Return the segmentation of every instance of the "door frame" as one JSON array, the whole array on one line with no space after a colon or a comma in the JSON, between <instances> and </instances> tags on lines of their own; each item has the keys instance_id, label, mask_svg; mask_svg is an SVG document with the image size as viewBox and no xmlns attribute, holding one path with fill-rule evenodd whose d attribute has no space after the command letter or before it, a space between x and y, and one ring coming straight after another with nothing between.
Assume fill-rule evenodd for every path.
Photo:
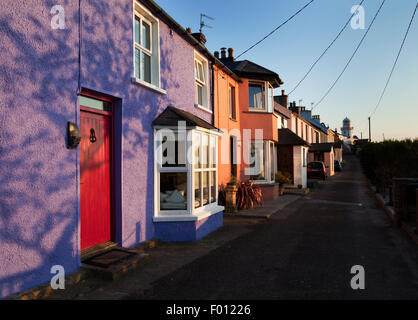
<instances>
[{"instance_id":1,"label":"door frame","mask_svg":"<svg viewBox=\"0 0 418 320\"><path fill-rule=\"evenodd\" d=\"M106 116L110 118L110 156L109 154L110 162L110 195L111 235L111 242L115 242L116 236L116 232L115 201L114 197L115 197L114 183L115 179L114 158L114 142L115 138L114 133L114 111L115 105L114 100L111 99L102 94L90 91L91 90L82 89L79 95L111 103L112 108L112 112L104 111L92 108L79 105L80 111L80 118L82 111ZM81 170L81 165L79 159L79 170ZM81 194L80 192L79 203L81 200ZM81 221L81 209L80 211L80 223ZM81 234L80 236L80 248L81 246ZM92 247L83 250L91 250ZM100 247L100 243L96 246Z\"/></svg>"}]
</instances>

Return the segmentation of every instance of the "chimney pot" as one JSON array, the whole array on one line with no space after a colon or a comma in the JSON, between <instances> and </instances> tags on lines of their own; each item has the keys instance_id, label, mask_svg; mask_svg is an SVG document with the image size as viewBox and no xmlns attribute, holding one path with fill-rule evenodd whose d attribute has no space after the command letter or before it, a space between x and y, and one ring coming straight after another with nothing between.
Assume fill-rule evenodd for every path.
<instances>
[{"instance_id":1,"label":"chimney pot","mask_svg":"<svg viewBox=\"0 0 418 320\"><path fill-rule=\"evenodd\" d=\"M221 59L226 59L226 49L227 48L223 47L221 49Z\"/></svg>"},{"instance_id":2,"label":"chimney pot","mask_svg":"<svg viewBox=\"0 0 418 320\"><path fill-rule=\"evenodd\" d=\"M192 32L190 27L189 27L185 30L189 33L191 33Z\"/></svg>"},{"instance_id":3,"label":"chimney pot","mask_svg":"<svg viewBox=\"0 0 418 320\"><path fill-rule=\"evenodd\" d=\"M282 97L283 96L285 95L285 90L281 90Z\"/></svg>"},{"instance_id":4,"label":"chimney pot","mask_svg":"<svg viewBox=\"0 0 418 320\"><path fill-rule=\"evenodd\" d=\"M219 59L219 51L215 51L214 54L217 59Z\"/></svg>"},{"instance_id":5,"label":"chimney pot","mask_svg":"<svg viewBox=\"0 0 418 320\"><path fill-rule=\"evenodd\" d=\"M234 61L233 50L234 52L233 48L228 48L228 58L229 60Z\"/></svg>"}]
</instances>

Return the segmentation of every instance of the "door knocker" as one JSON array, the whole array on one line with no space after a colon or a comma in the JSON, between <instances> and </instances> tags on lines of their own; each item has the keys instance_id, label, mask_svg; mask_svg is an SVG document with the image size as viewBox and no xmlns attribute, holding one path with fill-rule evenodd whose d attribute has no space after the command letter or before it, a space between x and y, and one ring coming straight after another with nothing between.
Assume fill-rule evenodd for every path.
<instances>
[{"instance_id":1,"label":"door knocker","mask_svg":"<svg viewBox=\"0 0 418 320\"><path fill-rule=\"evenodd\" d=\"M92 127L90 130L90 139L89 137L90 142L94 143L95 141L96 143L97 139L95 135L95 131Z\"/></svg>"}]
</instances>

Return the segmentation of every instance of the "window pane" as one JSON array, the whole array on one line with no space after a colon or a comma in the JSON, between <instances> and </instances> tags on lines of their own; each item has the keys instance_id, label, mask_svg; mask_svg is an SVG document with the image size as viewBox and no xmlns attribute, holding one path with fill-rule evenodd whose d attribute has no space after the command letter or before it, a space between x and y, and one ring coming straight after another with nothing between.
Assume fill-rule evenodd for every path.
<instances>
[{"instance_id":1,"label":"window pane","mask_svg":"<svg viewBox=\"0 0 418 320\"><path fill-rule=\"evenodd\" d=\"M88 107L104 111L112 111L112 105L111 103L95 99L84 96L79 96L79 102L81 106Z\"/></svg>"},{"instance_id":2,"label":"window pane","mask_svg":"<svg viewBox=\"0 0 418 320\"><path fill-rule=\"evenodd\" d=\"M202 106L203 106L203 87L200 85L196 83L196 90L197 104L198 104Z\"/></svg>"},{"instance_id":3,"label":"window pane","mask_svg":"<svg viewBox=\"0 0 418 320\"><path fill-rule=\"evenodd\" d=\"M187 210L187 172L182 172L180 173L160 173L160 210Z\"/></svg>"},{"instance_id":4,"label":"window pane","mask_svg":"<svg viewBox=\"0 0 418 320\"><path fill-rule=\"evenodd\" d=\"M235 87L229 87L229 94L230 112L230 116L232 119L236 119L236 115L235 94Z\"/></svg>"},{"instance_id":5,"label":"window pane","mask_svg":"<svg viewBox=\"0 0 418 320\"><path fill-rule=\"evenodd\" d=\"M264 170L265 166L264 151L264 144L256 144L255 142L251 142L251 155L252 163L250 164L250 168L255 168L252 170L254 170L252 175L250 175L250 179L255 180L265 180L265 175Z\"/></svg>"},{"instance_id":6,"label":"window pane","mask_svg":"<svg viewBox=\"0 0 418 320\"><path fill-rule=\"evenodd\" d=\"M140 19L137 17L135 17L135 42L139 44L140 44Z\"/></svg>"},{"instance_id":7,"label":"window pane","mask_svg":"<svg viewBox=\"0 0 418 320\"><path fill-rule=\"evenodd\" d=\"M195 200L194 207L196 208L201 207L201 172L196 172L194 176L194 190Z\"/></svg>"},{"instance_id":8,"label":"window pane","mask_svg":"<svg viewBox=\"0 0 418 320\"><path fill-rule=\"evenodd\" d=\"M198 133L193 133L193 146L194 150L193 151L194 157L193 161L194 165L194 168L199 168L200 166L200 145L201 143L200 138L200 134Z\"/></svg>"},{"instance_id":9,"label":"window pane","mask_svg":"<svg viewBox=\"0 0 418 320\"><path fill-rule=\"evenodd\" d=\"M149 24L143 21L142 24L142 46L148 49L149 50L151 50L151 29Z\"/></svg>"},{"instance_id":10,"label":"window pane","mask_svg":"<svg viewBox=\"0 0 418 320\"><path fill-rule=\"evenodd\" d=\"M182 135L176 132L171 131L163 132L166 130L159 130L157 137L157 147L162 153L161 163L162 167L184 167L186 162L186 148L185 150L186 142L186 138Z\"/></svg>"},{"instance_id":11,"label":"window pane","mask_svg":"<svg viewBox=\"0 0 418 320\"><path fill-rule=\"evenodd\" d=\"M201 150L202 148L201 155L201 167L204 168L208 168L209 166L209 138L207 134L202 134L202 141Z\"/></svg>"},{"instance_id":12,"label":"window pane","mask_svg":"<svg viewBox=\"0 0 418 320\"><path fill-rule=\"evenodd\" d=\"M217 195L216 180L216 171L212 171L210 172L211 178L211 183L210 181L211 188L211 192L210 201L211 203L216 202Z\"/></svg>"},{"instance_id":13,"label":"window pane","mask_svg":"<svg viewBox=\"0 0 418 320\"><path fill-rule=\"evenodd\" d=\"M137 49L135 49L135 76L136 78L140 78L140 51Z\"/></svg>"},{"instance_id":14,"label":"window pane","mask_svg":"<svg viewBox=\"0 0 418 320\"><path fill-rule=\"evenodd\" d=\"M209 203L209 172L205 171L207 172L202 172L203 178L202 184L203 190L203 198L202 202L204 206L205 205Z\"/></svg>"},{"instance_id":15,"label":"window pane","mask_svg":"<svg viewBox=\"0 0 418 320\"><path fill-rule=\"evenodd\" d=\"M198 63L196 59L195 62L195 78L198 79L199 79L199 78Z\"/></svg>"},{"instance_id":16,"label":"window pane","mask_svg":"<svg viewBox=\"0 0 418 320\"><path fill-rule=\"evenodd\" d=\"M249 84L249 104L250 108L263 109L264 107L264 86L260 84Z\"/></svg>"},{"instance_id":17,"label":"window pane","mask_svg":"<svg viewBox=\"0 0 418 320\"><path fill-rule=\"evenodd\" d=\"M215 168L216 166L217 161L216 156L216 138L213 136L211 136L210 139L210 163L212 168Z\"/></svg>"},{"instance_id":18,"label":"window pane","mask_svg":"<svg viewBox=\"0 0 418 320\"><path fill-rule=\"evenodd\" d=\"M198 65L199 69L198 67L199 73L199 80L203 82L204 84L205 82L205 78L204 74L203 65L204 64L200 63Z\"/></svg>"},{"instance_id":19,"label":"window pane","mask_svg":"<svg viewBox=\"0 0 418 320\"><path fill-rule=\"evenodd\" d=\"M268 112L273 112L273 101L274 97L273 88L269 86L268 95Z\"/></svg>"},{"instance_id":20,"label":"window pane","mask_svg":"<svg viewBox=\"0 0 418 320\"><path fill-rule=\"evenodd\" d=\"M151 57L146 54L143 52L141 52L142 57L141 62L141 79L142 79L147 82L151 83L151 72L150 67L151 69Z\"/></svg>"}]
</instances>

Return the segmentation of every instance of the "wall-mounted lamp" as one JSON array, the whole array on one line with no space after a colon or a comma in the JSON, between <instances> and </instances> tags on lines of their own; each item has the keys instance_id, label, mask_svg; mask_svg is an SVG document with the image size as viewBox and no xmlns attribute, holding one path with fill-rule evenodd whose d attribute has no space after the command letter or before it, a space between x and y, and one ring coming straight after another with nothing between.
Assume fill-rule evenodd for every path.
<instances>
[{"instance_id":1,"label":"wall-mounted lamp","mask_svg":"<svg viewBox=\"0 0 418 320\"><path fill-rule=\"evenodd\" d=\"M75 149L79 144L81 140L80 130L76 124L72 122L68 122L67 125L67 148L70 149Z\"/></svg>"}]
</instances>

